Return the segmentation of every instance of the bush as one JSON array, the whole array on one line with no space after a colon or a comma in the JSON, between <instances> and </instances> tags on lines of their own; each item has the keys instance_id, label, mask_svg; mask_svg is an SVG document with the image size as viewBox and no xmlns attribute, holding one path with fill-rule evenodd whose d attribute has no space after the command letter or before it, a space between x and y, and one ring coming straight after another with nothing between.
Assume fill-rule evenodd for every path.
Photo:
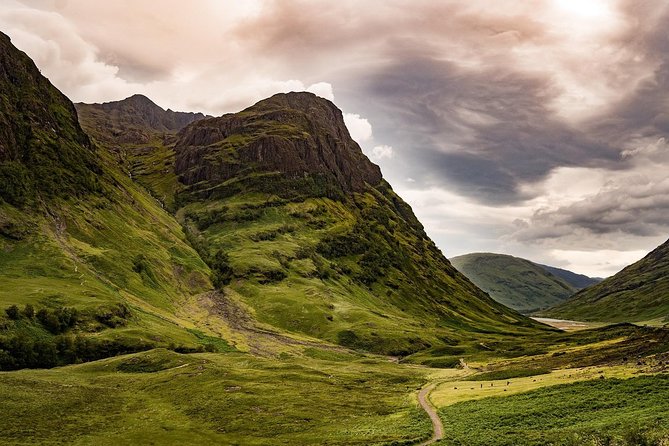
<instances>
[{"instance_id":1,"label":"bush","mask_svg":"<svg viewBox=\"0 0 669 446\"><path fill-rule=\"evenodd\" d=\"M128 306L124 304L120 303L115 305L106 305L98 307L95 314L95 319L108 327L113 328L126 325L132 314Z\"/></svg>"},{"instance_id":2,"label":"bush","mask_svg":"<svg viewBox=\"0 0 669 446\"><path fill-rule=\"evenodd\" d=\"M27 319L32 320L35 316L35 312L34 307L30 304L26 304L23 311L23 314Z\"/></svg>"},{"instance_id":3,"label":"bush","mask_svg":"<svg viewBox=\"0 0 669 446\"><path fill-rule=\"evenodd\" d=\"M221 288L230 283L233 277L233 270L230 265L228 256L225 252L218 250L215 255L210 258L209 265L212 271L212 282L216 288Z\"/></svg>"},{"instance_id":4,"label":"bush","mask_svg":"<svg viewBox=\"0 0 669 446\"><path fill-rule=\"evenodd\" d=\"M19 306L13 305L5 309L5 312L10 319L13 320L18 320L20 317L20 311L18 307Z\"/></svg>"},{"instance_id":5,"label":"bush","mask_svg":"<svg viewBox=\"0 0 669 446\"><path fill-rule=\"evenodd\" d=\"M42 308L36 314L37 319L45 329L54 334L60 334L75 326L79 319L79 314L76 309L67 307L60 307L53 310Z\"/></svg>"}]
</instances>

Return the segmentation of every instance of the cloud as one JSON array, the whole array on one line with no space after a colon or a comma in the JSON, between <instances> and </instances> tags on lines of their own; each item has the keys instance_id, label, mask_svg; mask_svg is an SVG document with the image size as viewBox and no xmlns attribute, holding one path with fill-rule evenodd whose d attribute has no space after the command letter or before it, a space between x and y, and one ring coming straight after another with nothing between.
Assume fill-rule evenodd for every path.
<instances>
[{"instance_id":1,"label":"cloud","mask_svg":"<svg viewBox=\"0 0 669 446\"><path fill-rule=\"evenodd\" d=\"M357 114L348 113L344 113L343 117L346 125L352 138L359 143L371 140L373 136L372 131L372 127L368 120Z\"/></svg>"},{"instance_id":2,"label":"cloud","mask_svg":"<svg viewBox=\"0 0 669 446\"><path fill-rule=\"evenodd\" d=\"M394 150L391 146L385 145L379 145L372 148L372 155L371 153L372 158L377 160L385 158L393 158L394 154Z\"/></svg>"},{"instance_id":3,"label":"cloud","mask_svg":"<svg viewBox=\"0 0 669 446\"><path fill-rule=\"evenodd\" d=\"M333 101L343 110L351 134L382 166L384 175L413 204L429 232L449 254L477 250L498 250L550 262L575 262L579 252L636 252L651 248L667 231L666 180L666 141L669 136L669 5L661 1L595 0L586 2L490 0L393 0L362 3L354 0L252 0L240 2L162 0L158 10L153 1L7 0L0 3L0 27L35 60L40 69L73 100L95 102L121 99L135 93L144 93L165 108L218 114L237 111L279 91L307 90ZM424 195L440 202L425 202ZM388 146L403 150L376 149Z\"/></svg>"},{"instance_id":4,"label":"cloud","mask_svg":"<svg viewBox=\"0 0 669 446\"><path fill-rule=\"evenodd\" d=\"M313 84L306 88L305 91L311 92L319 96L334 102L334 97L332 85L326 82L319 82L314 84Z\"/></svg>"}]
</instances>

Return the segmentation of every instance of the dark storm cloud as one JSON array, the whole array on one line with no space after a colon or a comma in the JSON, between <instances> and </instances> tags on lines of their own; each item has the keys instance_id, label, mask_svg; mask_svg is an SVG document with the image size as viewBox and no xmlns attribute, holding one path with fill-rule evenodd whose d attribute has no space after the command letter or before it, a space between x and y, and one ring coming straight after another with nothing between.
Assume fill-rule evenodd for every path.
<instances>
[{"instance_id":1,"label":"dark storm cloud","mask_svg":"<svg viewBox=\"0 0 669 446\"><path fill-rule=\"evenodd\" d=\"M550 79L518 73L505 68L480 70L462 68L453 63L426 57L415 59L405 56L369 76L364 97L373 98L367 107L362 102L356 105L374 117L375 133L400 144L414 171L409 176L425 183L448 187L485 202L507 203L530 198L519 186L541 180L553 169L560 166L576 166L613 165L619 158L619 150L607 141L589 138L585 133L558 119L546 104L554 98L555 92Z\"/></svg>"}]
</instances>

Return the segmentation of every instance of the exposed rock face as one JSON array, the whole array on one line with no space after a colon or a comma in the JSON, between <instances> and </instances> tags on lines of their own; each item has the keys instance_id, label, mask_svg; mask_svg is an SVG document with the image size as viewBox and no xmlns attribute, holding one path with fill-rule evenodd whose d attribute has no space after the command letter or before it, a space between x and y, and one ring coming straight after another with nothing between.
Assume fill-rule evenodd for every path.
<instances>
[{"instance_id":1,"label":"exposed rock face","mask_svg":"<svg viewBox=\"0 0 669 446\"><path fill-rule=\"evenodd\" d=\"M137 94L123 100L97 104L89 104L79 103L75 105L81 116L82 121L93 126L91 130L95 137L107 141L123 144L128 143L143 144L148 143L154 133L174 133L193 122L205 118L203 113L175 112L171 110L164 110L145 96Z\"/></svg>"},{"instance_id":2,"label":"exposed rock face","mask_svg":"<svg viewBox=\"0 0 669 446\"><path fill-rule=\"evenodd\" d=\"M322 177L334 183L346 193L362 191L366 184L377 185L382 179L380 169L365 156L359 146L351 137L344 123L342 112L331 102L306 92L274 95L241 112L203 120L190 125L181 131L175 149L177 156L175 169L182 183L189 185L205 183L206 188L239 176L265 172L278 172L289 178L298 178L310 176Z\"/></svg>"}]
</instances>

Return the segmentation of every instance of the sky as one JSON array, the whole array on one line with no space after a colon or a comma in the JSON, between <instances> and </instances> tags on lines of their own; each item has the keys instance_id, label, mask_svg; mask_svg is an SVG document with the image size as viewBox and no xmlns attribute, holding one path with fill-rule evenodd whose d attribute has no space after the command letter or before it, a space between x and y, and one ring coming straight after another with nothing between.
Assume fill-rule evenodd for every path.
<instances>
[{"instance_id":1,"label":"sky","mask_svg":"<svg viewBox=\"0 0 669 446\"><path fill-rule=\"evenodd\" d=\"M504 253L598 277L611 275L669 239L669 4L663 0L350 0L191 0L3 0L0 4L0 29L36 62L42 73L75 102L112 102L140 92L164 108L219 115L240 110L277 92L308 90L333 101L343 110L349 131L400 195L410 204L432 238L448 257L473 252Z\"/></svg>"}]
</instances>

